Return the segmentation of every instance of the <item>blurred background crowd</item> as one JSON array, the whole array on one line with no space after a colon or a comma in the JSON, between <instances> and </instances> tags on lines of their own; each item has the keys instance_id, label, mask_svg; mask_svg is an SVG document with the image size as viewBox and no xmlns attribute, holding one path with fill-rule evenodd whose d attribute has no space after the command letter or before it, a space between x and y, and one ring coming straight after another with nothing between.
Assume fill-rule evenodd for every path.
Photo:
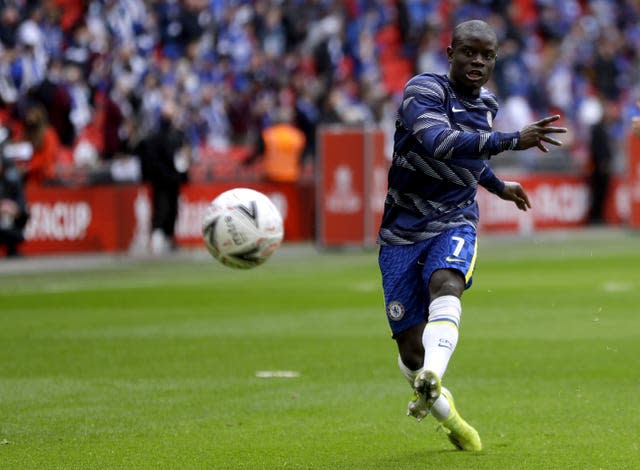
<instances>
[{"instance_id":1,"label":"blurred background crowd","mask_svg":"<svg viewBox=\"0 0 640 470\"><path fill-rule=\"evenodd\" d=\"M100 172L108 162L121 161L115 174L136 179L136 171L127 167L127 155L144 159L144 144L168 119L183 132L189 149L191 177L206 180L223 177L221 160L250 172L242 162L252 154L263 129L285 116L305 135L303 155L307 175L313 171L317 127L324 124L377 125L392 133L395 110L405 82L412 74L426 72L447 73L446 50L454 24L469 18L484 18L499 33L500 51L493 79L488 85L499 97L502 107L495 125L498 129L515 130L543 115L559 112L570 131L566 148L545 160L523 153L500 161L526 169L585 170L590 164L591 126L604 123L606 138L612 141L614 158L619 155L639 91L640 2L629 0L492 0L476 1L450 0L117 0L0 0L0 119L14 139L25 138L46 154L39 168L30 169L32 182L63 182L78 177L109 178Z\"/></svg>"}]
</instances>

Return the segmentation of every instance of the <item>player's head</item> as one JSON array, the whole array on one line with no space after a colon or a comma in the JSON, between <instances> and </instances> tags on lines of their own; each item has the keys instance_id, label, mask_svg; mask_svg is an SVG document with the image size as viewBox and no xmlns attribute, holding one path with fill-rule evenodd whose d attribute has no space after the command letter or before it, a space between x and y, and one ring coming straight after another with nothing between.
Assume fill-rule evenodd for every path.
<instances>
[{"instance_id":1,"label":"player's head","mask_svg":"<svg viewBox=\"0 0 640 470\"><path fill-rule=\"evenodd\" d=\"M496 34L488 24L480 20L471 20L458 24L453 31L451 44L447 49L448 60L450 65L449 78L457 89L468 94L478 94L480 89L490 78L494 68L497 55L498 42Z\"/></svg>"}]
</instances>

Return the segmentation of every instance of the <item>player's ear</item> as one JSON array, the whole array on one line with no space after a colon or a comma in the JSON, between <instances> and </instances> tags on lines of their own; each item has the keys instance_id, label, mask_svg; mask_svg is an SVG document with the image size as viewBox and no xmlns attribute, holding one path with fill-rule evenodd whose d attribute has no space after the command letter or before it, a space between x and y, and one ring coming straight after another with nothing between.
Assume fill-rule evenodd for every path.
<instances>
[{"instance_id":1,"label":"player's ear","mask_svg":"<svg viewBox=\"0 0 640 470\"><path fill-rule=\"evenodd\" d=\"M448 59L448 61L450 64L453 59L453 54L454 50L452 46L448 46L446 51Z\"/></svg>"}]
</instances>

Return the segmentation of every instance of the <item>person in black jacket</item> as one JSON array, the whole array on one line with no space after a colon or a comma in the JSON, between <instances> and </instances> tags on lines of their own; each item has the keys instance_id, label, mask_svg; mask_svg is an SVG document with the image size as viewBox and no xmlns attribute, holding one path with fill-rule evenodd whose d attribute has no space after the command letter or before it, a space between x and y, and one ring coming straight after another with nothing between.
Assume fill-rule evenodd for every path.
<instances>
[{"instance_id":1,"label":"person in black jacket","mask_svg":"<svg viewBox=\"0 0 640 470\"><path fill-rule=\"evenodd\" d=\"M163 105L159 128L144 141L142 150L144 178L150 183L152 191L152 220L151 251L155 254L160 254L176 248L174 233L178 214L178 204L181 184L186 181L191 150L185 133L179 127L177 123L178 111L177 105L173 102L168 102Z\"/></svg>"},{"instance_id":2,"label":"person in black jacket","mask_svg":"<svg viewBox=\"0 0 640 470\"><path fill-rule=\"evenodd\" d=\"M611 134L613 125L619 116L618 106L615 101L602 100L602 116L590 129L590 138L589 151L591 170L589 181L590 204L587 221L591 225L603 224L605 220L605 203L610 186L612 161L614 156L613 140Z\"/></svg>"},{"instance_id":3,"label":"person in black jacket","mask_svg":"<svg viewBox=\"0 0 640 470\"><path fill-rule=\"evenodd\" d=\"M21 176L19 172L11 162L0 156L0 247L4 246L7 257L14 257L19 255L18 246L25 240L24 233L25 226L29 217L28 207L23 188Z\"/></svg>"}]
</instances>

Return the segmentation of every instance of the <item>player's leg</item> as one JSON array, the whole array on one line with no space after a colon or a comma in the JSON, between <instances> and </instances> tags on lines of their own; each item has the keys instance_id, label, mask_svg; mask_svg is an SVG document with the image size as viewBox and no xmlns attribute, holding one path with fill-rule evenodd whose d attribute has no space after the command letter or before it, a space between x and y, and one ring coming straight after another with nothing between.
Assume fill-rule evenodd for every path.
<instances>
[{"instance_id":1,"label":"player's leg","mask_svg":"<svg viewBox=\"0 0 640 470\"><path fill-rule=\"evenodd\" d=\"M379 253L378 260L382 278L382 282L387 318L393 337L397 344L400 356L407 367L412 370L418 370L422 365L424 352L421 340L422 331L426 322L428 293L424 282L420 259L424 257L422 253L428 243L424 242L412 245L390 246L382 246Z\"/></svg>"},{"instance_id":2,"label":"player's leg","mask_svg":"<svg viewBox=\"0 0 640 470\"><path fill-rule=\"evenodd\" d=\"M460 299L465 289L471 285L471 279L475 263L477 246L475 230L471 227L463 227L444 234L435 242L429 258L425 262L425 267L432 267L432 271L425 270L425 275L429 280L429 289L430 299L428 320L424 330L422 340L425 353L423 371L416 377L416 388L426 381L439 382L445 373L450 359L457 345L461 314L461 304ZM430 409L434 417L443 425L451 442L462 450L481 450L481 442L477 431L464 420L457 411L450 391L442 387L442 392L433 402Z\"/></svg>"},{"instance_id":3,"label":"player's leg","mask_svg":"<svg viewBox=\"0 0 640 470\"><path fill-rule=\"evenodd\" d=\"M424 252L428 245L428 241L416 245L398 246L382 246L379 255L379 264L381 272L387 317L393 336L398 348L398 367L413 389L415 379L422 367L424 358L424 350L422 342L422 335L426 323L428 295L422 274L422 264L420 260L424 258ZM423 400L418 407L418 415L412 412L411 403L418 399L417 395L410 403L408 414L413 415L420 419L429 413Z\"/></svg>"},{"instance_id":4,"label":"player's leg","mask_svg":"<svg viewBox=\"0 0 640 470\"><path fill-rule=\"evenodd\" d=\"M433 240L428 256L424 262L423 277L428 286L429 297L428 318L423 334L422 341L425 352L423 369L434 372L441 380L444 375L450 359L457 345L462 308L460 299L465 289L470 287L475 264L477 247L475 227L463 226L445 232Z\"/></svg>"},{"instance_id":5,"label":"player's leg","mask_svg":"<svg viewBox=\"0 0 640 470\"><path fill-rule=\"evenodd\" d=\"M427 321L423 319L420 323L394 335L395 340L398 348L399 356L398 358L399 364L402 364L401 371L406 378L413 384L415 377L422 368L424 359L424 348L422 342L422 336Z\"/></svg>"},{"instance_id":6,"label":"player's leg","mask_svg":"<svg viewBox=\"0 0 640 470\"><path fill-rule=\"evenodd\" d=\"M439 269L433 273L429 284L431 301L429 305L429 310L428 320L423 332L422 341L425 352L423 369L434 372L440 379L444 376L450 359L457 345L461 315L461 303L460 299L465 286L464 279L459 271L448 269Z\"/></svg>"},{"instance_id":7,"label":"player's leg","mask_svg":"<svg viewBox=\"0 0 640 470\"><path fill-rule=\"evenodd\" d=\"M433 299L429 305L429 314L427 323L424 328L421 340L424 350L423 366L414 382L414 387L419 398L415 403L414 407L419 407L424 402L430 410L440 396L442 378L457 344L461 309L459 297L464 289L464 281L457 271L441 269L434 272L431 277L430 288L434 283L434 278L440 287L437 291L432 291ZM418 412L410 413L417 417Z\"/></svg>"},{"instance_id":8,"label":"player's leg","mask_svg":"<svg viewBox=\"0 0 640 470\"><path fill-rule=\"evenodd\" d=\"M428 415L431 407L440 394L440 381L434 376L432 381L423 375L416 388L416 381L419 374L423 371L422 366L424 358L424 348L422 344L422 337L426 321L421 323L409 329L402 332L395 337L400 353L398 357L398 365L403 375L414 390L414 394L407 407L407 415L412 416L419 420L421 420Z\"/></svg>"}]
</instances>

